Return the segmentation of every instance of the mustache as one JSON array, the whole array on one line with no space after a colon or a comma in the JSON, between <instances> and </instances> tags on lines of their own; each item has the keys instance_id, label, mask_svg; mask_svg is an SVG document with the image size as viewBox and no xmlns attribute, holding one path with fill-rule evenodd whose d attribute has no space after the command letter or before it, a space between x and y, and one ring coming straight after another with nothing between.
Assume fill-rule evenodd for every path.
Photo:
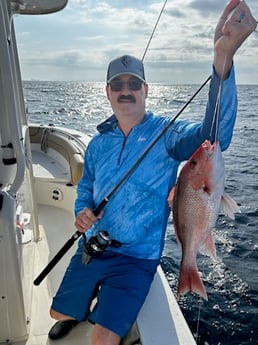
<instances>
[{"instance_id":1,"label":"mustache","mask_svg":"<svg viewBox=\"0 0 258 345\"><path fill-rule=\"evenodd\" d=\"M135 98L131 95L121 95L120 97L119 95L118 102L119 102L124 100L134 102L134 103L136 102Z\"/></svg>"}]
</instances>

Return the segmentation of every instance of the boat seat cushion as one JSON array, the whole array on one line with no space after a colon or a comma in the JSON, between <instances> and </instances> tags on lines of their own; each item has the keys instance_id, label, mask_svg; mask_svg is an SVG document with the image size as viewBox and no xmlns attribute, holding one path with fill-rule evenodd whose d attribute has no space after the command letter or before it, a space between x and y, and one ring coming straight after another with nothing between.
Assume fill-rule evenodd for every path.
<instances>
[{"instance_id":1,"label":"boat seat cushion","mask_svg":"<svg viewBox=\"0 0 258 345\"><path fill-rule=\"evenodd\" d=\"M73 185L77 185L82 175L84 160L82 152L76 145L72 137L66 136L56 130L47 129L47 136L46 133L46 127L34 126L30 127L30 138L32 146L33 168L36 172L35 176L39 178L52 179L56 178L58 180L65 181ZM50 172L47 172L48 168Z\"/></svg>"}]
</instances>

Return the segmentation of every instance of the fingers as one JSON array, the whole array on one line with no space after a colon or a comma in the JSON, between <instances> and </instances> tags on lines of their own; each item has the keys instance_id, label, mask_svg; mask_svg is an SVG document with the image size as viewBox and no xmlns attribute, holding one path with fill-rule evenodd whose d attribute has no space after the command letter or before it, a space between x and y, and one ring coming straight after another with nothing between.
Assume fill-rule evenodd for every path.
<instances>
[{"instance_id":1,"label":"fingers","mask_svg":"<svg viewBox=\"0 0 258 345\"><path fill-rule=\"evenodd\" d=\"M215 43L223 34L223 28L229 16L236 7L240 4L241 0L230 0L226 5L220 18L219 19L215 32L214 41Z\"/></svg>"},{"instance_id":2,"label":"fingers","mask_svg":"<svg viewBox=\"0 0 258 345\"><path fill-rule=\"evenodd\" d=\"M230 0L227 4L219 21L215 31L214 42L214 63L216 71L221 78L224 78L227 74L232 65L234 55L238 49L243 43L246 39L255 29L257 25L256 19L253 17L251 12L249 8L246 4L244 0Z\"/></svg>"},{"instance_id":3,"label":"fingers","mask_svg":"<svg viewBox=\"0 0 258 345\"><path fill-rule=\"evenodd\" d=\"M253 17L251 12L249 8L244 1L241 1L240 3L235 9L229 17L229 20L233 21L235 24L241 27L240 24L245 25L245 30L244 28L241 30L244 30L250 33L254 31L257 25L257 22L255 18Z\"/></svg>"},{"instance_id":4,"label":"fingers","mask_svg":"<svg viewBox=\"0 0 258 345\"><path fill-rule=\"evenodd\" d=\"M77 216L76 220L75 221L75 226L80 232L84 232L90 228L91 228L93 224L103 216L103 211L97 216L95 216L93 212L90 209L86 208L80 212Z\"/></svg>"},{"instance_id":5,"label":"fingers","mask_svg":"<svg viewBox=\"0 0 258 345\"><path fill-rule=\"evenodd\" d=\"M254 30L256 26L257 22L255 18L253 17L251 12L244 0L230 0L227 4L222 15L221 19L223 19L225 23L228 19L230 19L238 23L247 22L245 23L251 24L252 29Z\"/></svg>"},{"instance_id":6,"label":"fingers","mask_svg":"<svg viewBox=\"0 0 258 345\"><path fill-rule=\"evenodd\" d=\"M233 10L235 8L240 4L241 0L230 0L226 5L222 14L221 19L225 21L226 21L228 17Z\"/></svg>"},{"instance_id":7,"label":"fingers","mask_svg":"<svg viewBox=\"0 0 258 345\"><path fill-rule=\"evenodd\" d=\"M233 10L226 21L222 30L224 35L230 35L235 38L236 43L238 41L238 48L251 33L255 30L257 26L257 22L255 18L253 17L251 12L249 8L244 1L240 1L239 5Z\"/></svg>"},{"instance_id":8,"label":"fingers","mask_svg":"<svg viewBox=\"0 0 258 345\"><path fill-rule=\"evenodd\" d=\"M224 36L225 40L224 41L228 40L227 44L229 49L232 44L232 52L236 51L239 47L250 34L256 29L257 25L257 20L253 17L249 8L246 4L244 0L230 0L227 4L225 8L222 16L220 19L215 32L214 40L215 44L220 38Z\"/></svg>"},{"instance_id":9,"label":"fingers","mask_svg":"<svg viewBox=\"0 0 258 345\"><path fill-rule=\"evenodd\" d=\"M221 17L220 20L220 27L223 27L223 23L224 23L230 18L235 21L240 23L245 19L247 19L251 25L253 31L256 27L257 22L255 18L253 17L251 12L244 0L230 0L225 7Z\"/></svg>"}]
</instances>

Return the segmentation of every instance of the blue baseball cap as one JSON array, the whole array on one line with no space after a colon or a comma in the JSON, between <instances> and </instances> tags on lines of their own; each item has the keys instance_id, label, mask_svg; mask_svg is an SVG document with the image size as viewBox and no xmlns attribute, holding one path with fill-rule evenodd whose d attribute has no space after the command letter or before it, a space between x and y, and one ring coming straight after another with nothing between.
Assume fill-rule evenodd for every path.
<instances>
[{"instance_id":1,"label":"blue baseball cap","mask_svg":"<svg viewBox=\"0 0 258 345\"><path fill-rule=\"evenodd\" d=\"M113 79L119 76L124 74L128 74L134 76L138 78L144 82L146 82L145 79L144 67L142 61L132 56L128 55L124 55L114 60L112 60L109 64L107 74L107 83L108 83Z\"/></svg>"}]
</instances>

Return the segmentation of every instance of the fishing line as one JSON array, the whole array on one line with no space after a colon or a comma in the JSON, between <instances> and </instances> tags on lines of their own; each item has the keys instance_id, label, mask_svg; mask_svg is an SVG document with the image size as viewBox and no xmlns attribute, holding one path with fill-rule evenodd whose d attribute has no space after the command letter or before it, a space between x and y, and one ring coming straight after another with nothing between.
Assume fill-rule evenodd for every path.
<instances>
[{"instance_id":1,"label":"fishing line","mask_svg":"<svg viewBox=\"0 0 258 345\"><path fill-rule=\"evenodd\" d=\"M148 49L151 42L156 29L162 14L165 8L167 1L167 0L164 3L162 8L158 17L155 25L152 32L150 37L148 41L145 49L143 54L142 61L144 60L146 54Z\"/></svg>"},{"instance_id":2,"label":"fishing line","mask_svg":"<svg viewBox=\"0 0 258 345\"><path fill-rule=\"evenodd\" d=\"M220 109L222 90L223 80L221 77L220 80L218 92L216 100L213 117L210 134L210 138L216 142L218 139L219 123L219 119ZM225 69L227 56L226 54L224 60L223 64L222 75L224 75L225 71ZM213 132L214 134L214 139L213 136Z\"/></svg>"},{"instance_id":3,"label":"fishing line","mask_svg":"<svg viewBox=\"0 0 258 345\"><path fill-rule=\"evenodd\" d=\"M211 129L210 133L210 137L215 143L218 139L219 123L220 105L222 89L222 79L220 79L220 83L217 97L215 107L214 112ZM214 137L213 139L213 132L215 132Z\"/></svg>"},{"instance_id":4,"label":"fishing line","mask_svg":"<svg viewBox=\"0 0 258 345\"><path fill-rule=\"evenodd\" d=\"M199 332L200 325L201 311L202 307L204 303L203 299L201 298L199 298L197 305L198 306L197 319L196 330L194 336L195 339L197 344L198 344ZM204 264L204 260L202 260L202 271L203 273L205 269ZM197 273L200 275L202 275L202 273L200 272Z\"/></svg>"},{"instance_id":5,"label":"fishing line","mask_svg":"<svg viewBox=\"0 0 258 345\"><path fill-rule=\"evenodd\" d=\"M221 103L222 87L223 82L223 78L221 77L220 79L217 97L216 98L216 102L214 111L213 116L210 134L210 138L215 142L218 140L219 124L220 107ZM198 312L196 330L196 342L197 342L199 334L200 319L201 315L201 310L203 303L204 302L200 299L199 298L198 305ZM223 62L222 75L223 76L224 76L227 57L227 54L226 54ZM213 136L213 132L214 134L214 139ZM203 265L204 267L204 262Z\"/></svg>"},{"instance_id":6,"label":"fishing line","mask_svg":"<svg viewBox=\"0 0 258 345\"><path fill-rule=\"evenodd\" d=\"M196 343L198 344L199 333L200 319L201 308L203 303L203 301L200 297L198 304L199 305L198 312L197 321L197 325L195 337Z\"/></svg>"}]
</instances>

